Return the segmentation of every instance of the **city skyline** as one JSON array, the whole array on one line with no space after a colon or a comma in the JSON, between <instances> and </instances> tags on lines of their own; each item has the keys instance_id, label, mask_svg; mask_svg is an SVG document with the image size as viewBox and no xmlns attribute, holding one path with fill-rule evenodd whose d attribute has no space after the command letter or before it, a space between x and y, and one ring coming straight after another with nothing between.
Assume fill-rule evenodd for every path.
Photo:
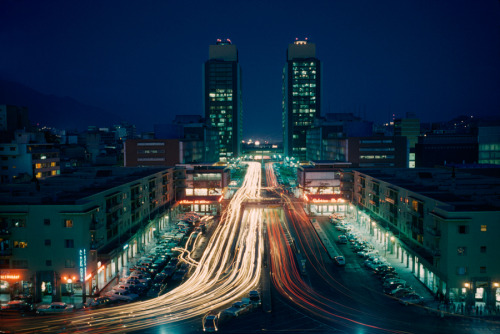
<instances>
[{"instance_id":1,"label":"city skyline","mask_svg":"<svg viewBox=\"0 0 500 334\"><path fill-rule=\"evenodd\" d=\"M317 45L317 56L323 63L323 85L322 112L351 112L372 121L387 122L395 115L402 118L407 111L415 113L423 121L443 121L462 114L489 116L497 114L500 106L500 71L497 59L500 46L497 25L500 14L498 1L486 1L479 3L389 1L373 4L368 1L313 3L308 7L300 6L300 2L258 2L233 4L221 1L215 5L199 3L195 11L182 4L169 4L161 2L138 4L132 2L77 4L56 1L48 5L30 1L8 1L1 4L2 42L4 49L0 63L0 78L21 83L46 94L72 97L83 103L99 107L117 114L144 131L151 131L154 124L168 122L177 114L203 114L202 67L207 57L207 47L218 38L229 38L238 46L243 75L243 137L281 138L281 73L288 43L307 37Z\"/></svg>"}]
</instances>

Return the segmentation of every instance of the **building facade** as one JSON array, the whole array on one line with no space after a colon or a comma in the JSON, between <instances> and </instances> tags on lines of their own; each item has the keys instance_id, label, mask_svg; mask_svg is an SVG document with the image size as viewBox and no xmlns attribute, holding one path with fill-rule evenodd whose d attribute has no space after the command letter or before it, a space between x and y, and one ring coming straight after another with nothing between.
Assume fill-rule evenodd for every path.
<instances>
[{"instance_id":1,"label":"building facade","mask_svg":"<svg viewBox=\"0 0 500 334\"><path fill-rule=\"evenodd\" d=\"M121 268L153 239L155 231L162 229L170 221L167 212L174 199L173 169L140 169L115 167L106 169L92 168L83 168L72 174L66 174L41 181L38 189L31 182L0 187L0 271L3 285L7 285L11 294L25 293L34 295L35 301L40 301L44 295L51 295L53 301L60 301L61 295L70 294L85 296L95 295L107 285L115 281Z\"/></svg>"},{"instance_id":2,"label":"building facade","mask_svg":"<svg viewBox=\"0 0 500 334\"><path fill-rule=\"evenodd\" d=\"M219 137L219 157L221 161L226 161L229 159L238 157L240 154L240 145L242 138L242 100L241 69L238 59L238 51L236 47L229 39L223 40L218 39L215 45L209 45L209 59L204 66L204 102L205 118L207 123L217 130Z\"/></svg>"},{"instance_id":3,"label":"building facade","mask_svg":"<svg viewBox=\"0 0 500 334\"><path fill-rule=\"evenodd\" d=\"M349 163L342 163L331 161L313 161L308 165L302 165L297 168L297 177L298 187L295 195L304 199L305 203L305 208L310 214L317 215L322 215L336 213L340 213L344 214L346 210L347 202L342 194L341 187L341 169L349 167Z\"/></svg>"},{"instance_id":4,"label":"building facade","mask_svg":"<svg viewBox=\"0 0 500 334\"><path fill-rule=\"evenodd\" d=\"M472 134L427 134L418 138L418 142L415 146L415 162L417 168L426 167L442 166L449 164L466 164L477 163L478 159L478 143L477 136Z\"/></svg>"},{"instance_id":5,"label":"building facade","mask_svg":"<svg viewBox=\"0 0 500 334\"><path fill-rule=\"evenodd\" d=\"M282 120L283 132L284 154L287 156L294 157L299 160L306 160L306 138L307 132L313 125L316 119L320 116L321 110L321 63L316 57L316 48L315 44L304 41L296 40L294 43L289 45L287 51L287 61L283 70L282 81L282 92L283 96L282 105Z\"/></svg>"},{"instance_id":6,"label":"building facade","mask_svg":"<svg viewBox=\"0 0 500 334\"><path fill-rule=\"evenodd\" d=\"M395 253L402 263L411 268L414 275L434 293L444 295L450 300L466 302L468 306L483 305L494 307L500 305L500 265L498 258L500 247L498 242L500 214L499 198L500 180L496 178L460 173L447 169L380 169L376 170L353 170L353 201L360 209L357 213L357 223L371 233L373 238L382 243L388 252Z\"/></svg>"}]
</instances>

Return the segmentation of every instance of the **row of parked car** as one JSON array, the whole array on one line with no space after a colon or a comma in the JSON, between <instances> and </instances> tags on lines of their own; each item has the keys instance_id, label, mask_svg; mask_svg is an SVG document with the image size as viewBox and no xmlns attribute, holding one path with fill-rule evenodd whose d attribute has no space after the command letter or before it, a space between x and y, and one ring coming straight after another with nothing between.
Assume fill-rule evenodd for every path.
<instances>
[{"instance_id":1,"label":"row of parked car","mask_svg":"<svg viewBox=\"0 0 500 334\"><path fill-rule=\"evenodd\" d=\"M396 299L403 305L416 304L424 304L424 298L417 294L409 284L399 276L394 267L382 256L378 252L371 243L363 239L358 233L354 232L352 225L344 220L331 218L330 221L336 225L336 229L343 232L339 237L339 243L350 244L352 251L360 257L364 259L364 267L368 269L382 281L383 291L386 294Z\"/></svg>"},{"instance_id":2,"label":"row of parked car","mask_svg":"<svg viewBox=\"0 0 500 334\"><path fill-rule=\"evenodd\" d=\"M56 314L73 312L75 310L75 306L73 304L69 304L62 302L54 302L50 304L43 304L36 307L34 305L32 296L28 295L19 295L14 297L11 301L1 307L0 312L0 316L9 316L13 315L15 316L19 315L24 316L30 314L42 315L49 314Z\"/></svg>"}]
</instances>

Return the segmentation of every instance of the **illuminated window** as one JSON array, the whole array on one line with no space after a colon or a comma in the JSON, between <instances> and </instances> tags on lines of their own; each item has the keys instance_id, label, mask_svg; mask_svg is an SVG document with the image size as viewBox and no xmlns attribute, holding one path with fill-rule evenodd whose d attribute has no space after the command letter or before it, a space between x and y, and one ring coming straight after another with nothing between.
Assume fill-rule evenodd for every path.
<instances>
[{"instance_id":1,"label":"illuminated window","mask_svg":"<svg viewBox=\"0 0 500 334\"><path fill-rule=\"evenodd\" d=\"M51 174L52 176L57 175L57 171L56 170L52 170L54 171L51 171Z\"/></svg>"},{"instance_id":2,"label":"illuminated window","mask_svg":"<svg viewBox=\"0 0 500 334\"><path fill-rule=\"evenodd\" d=\"M41 178L42 177L42 173L41 172L37 172L39 173L36 173L36 178Z\"/></svg>"},{"instance_id":3,"label":"illuminated window","mask_svg":"<svg viewBox=\"0 0 500 334\"><path fill-rule=\"evenodd\" d=\"M66 220L64 220L63 227L68 228L72 228L73 226L73 221L68 219Z\"/></svg>"},{"instance_id":4,"label":"illuminated window","mask_svg":"<svg viewBox=\"0 0 500 334\"><path fill-rule=\"evenodd\" d=\"M35 167L38 169L40 169L42 167L41 163L36 163Z\"/></svg>"},{"instance_id":5,"label":"illuminated window","mask_svg":"<svg viewBox=\"0 0 500 334\"><path fill-rule=\"evenodd\" d=\"M56 162L51 162L50 165L51 167L55 167L56 166Z\"/></svg>"},{"instance_id":6,"label":"illuminated window","mask_svg":"<svg viewBox=\"0 0 500 334\"><path fill-rule=\"evenodd\" d=\"M481 225L481 231L483 232L487 231L487 225Z\"/></svg>"}]
</instances>

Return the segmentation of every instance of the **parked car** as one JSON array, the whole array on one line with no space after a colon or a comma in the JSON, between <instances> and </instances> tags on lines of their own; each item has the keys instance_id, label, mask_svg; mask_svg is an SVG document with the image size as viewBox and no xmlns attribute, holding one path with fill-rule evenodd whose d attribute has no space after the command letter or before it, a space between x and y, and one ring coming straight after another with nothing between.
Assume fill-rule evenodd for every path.
<instances>
[{"instance_id":1,"label":"parked car","mask_svg":"<svg viewBox=\"0 0 500 334\"><path fill-rule=\"evenodd\" d=\"M135 300L139 297L138 295L130 292L130 291L122 289L113 289L105 294L105 296L107 296L113 299L117 299L122 300L129 302L131 302Z\"/></svg>"},{"instance_id":2,"label":"parked car","mask_svg":"<svg viewBox=\"0 0 500 334\"><path fill-rule=\"evenodd\" d=\"M251 303L257 305L261 305L261 298L259 292L256 290L251 290L249 293L249 298Z\"/></svg>"},{"instance_id":3,"label":"parked car","mask_svg":"<svg viewBox=\"0 0 500 334\"><path fill-rule=\"evenodd\" d=\"M410 304L423 304L424 302L424 301L423 297L419 296L420 295L413 293L411 293L399 298L399 302L406 306Z\"/></svg>"},{"instance_id":4,"label":"parked car","mask_svg":"<svg viewBox=\"0 0 500 334\"><path fill-rule=\"evenodd\" d=\"M29 312L33 311L33 305L23 300L11 300L13 301L9 301L6 305L2 305L0 312L1 315L25 315L25 313L29 313Z\"/></svg>"},{"instance_id":5,"label":"parked car","mask_svg":"<svg viewBox=\"0 0 500 334\"><path fill-rule=\"evenodd\" d=\"M74 305L72 304L67 304L63 302L53 302L50 304L44 304L39 306L36 310L36 314L42 315L49 314L56 314L69 313L74 311Z\"/></svg>"},{"instance_id":6,"label":"parked car","mask_svg":"<svg viewBox=\"0 0 500 334\"><path fill-rule=\"evenodd\" d=\"M150 289L149 289L147 293L147 297L154 298L158 297L162 289L163 285L159 283L153 283Z\"/></svg>"},{"instance_id":7,"label":"parked car","mask_svg":"<svg viewBox=\"0 0 500 334\"><path fill-rule=\"evenodd\" d=\"M342 256L337 256L333 258L335 259L334 260L336 264L340 266L344 266L345 264L345 258Z\"/></svg>"},{"instance_id":8,"label":"parked car","mask_svg":"<svg viewBox=\"0 0 500 334\"><path fill-rule=\"evenodd\" d=\"M406 282L406 281L399 278L392 278L384 281L383 287L386 287L392 284L398 283L399 284L405 284Z\"/></svg>"},{"instance_id":9,"label":"parked car","mask_svg":"<svg viewBox=\"0 0 500 334\"><path fill-rule=\"evenodd\" d=\"M173 273L172 280L176 281L180 281L184 279L185 275L187 274L187 270L181 269Z\"/></svg>"},{"instance_id":10,"label":"parked car","mask_svg":"<svg viewBox=\"0 0 500 334\"><path fill-rule=\"evenodd\" d=\"M405 283L395 283L383 288L383 292L389 295L393 295L397 290L398 289L403 288L407 288L412 289L410 288L412 287Z\"/></svg>"},{"instance_id":11,"label":"parked car","mask_svg":"<svg viewBox=\"0 0 500 334\"><path fill-rule=\"evenodd\" d=\"M378 266L373 270L375 274L380 275L391 272L395 272L395 268L387 264L379 266Z\"/></svg>"},{"instance_id":12,"label":"parked car","mask_svg":"<svg viewBox=\"0 0 500 334\"><path fill-rule=\"evenodd\" d=\"M348 240L346 236L344 235L339 235L338 238L338 243L343 244L347 244L348 242Z\"/></svg>"},{"instance_id":13,"label":"parked car","mask_svg":"<svg viewBox=\"0 0 500 334\"><path fill-rule=\"evenodd\" d=\"M407 295L414 293L414 291L410 289L405 288L401 288L399 289L393 293L393 295L394 297L399 299Z\"/></svg>"},{"instance_id":14,"label":"parked car","mask_svg":"<svg viewBox=\"0 0 500 334\"><path fill-rule=\"evenodd\" d=\"M109 297L104 296L102 297L88 299L86 303L83 304L83 308L88 309L93 309L100 308L116 304L120 302L121 301L116 299L112 299Z\"/></svg>"},{"instance_id":15,"label":"parked car","mask_svg":"<svg viewBox=\"0 0 500 334\"><path fill-rule=\"evenodd\" d=\"M205 316L203 320L203 331L206 332L214 332L218 331L218 326L219 314L214 312L211 312Z\"/></svg>"}]
</instances>

